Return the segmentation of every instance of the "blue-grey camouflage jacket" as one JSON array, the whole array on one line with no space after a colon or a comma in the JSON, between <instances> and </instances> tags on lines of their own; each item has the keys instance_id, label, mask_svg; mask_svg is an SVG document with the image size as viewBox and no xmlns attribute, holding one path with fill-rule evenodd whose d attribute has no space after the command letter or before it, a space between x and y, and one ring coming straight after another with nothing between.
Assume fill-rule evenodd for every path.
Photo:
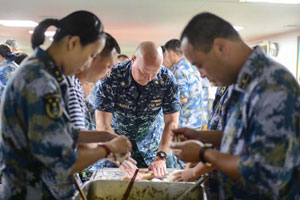
<instances>
[{"instance_id":1,"label":"blue-grey camouflage jacket","mask_svg":"<svg viewBox=\"0 0 300 200\"><path fill-rule=\"evenodd\" d=\"M237 82L228 92L229 97L225 109L225 124L221 146L221 152L240 156L239 165L240 181L236 181L224 174L220 174L221 185L220 192L220 199L300 199L300 89L298 84L292 74L285 68L265 55L263 51L260 47L256 47L243 66L237 78Z\"/></svg>"},{"instance_id":2,"label":"blue-grey camouflage jacket","mask_svg":"<svg viewBox=\"0 0 300 200\"><path fill-rule=\"evenodd\" d=\"M97 83L94 92L93 90L94 101L90 103L98 110L112 113L112 127L116 133L127 136L130 140L135 142L145 162L149 165L154 159L161 140L162 132L160 128L162 123L157 121L160 110L163 109L163 114L169 114L177 112L180 110L180 105L178 89L175 78L171 72L164 67L162 67L155 78L145 86L140 96L131 74L131 61L127 61L118 64L112 68L110 77L108 77Z\"/></svg>"},{"instance_id":3,"label":"blue-grey camouflage jacket","mask_svg":"<svg viewBox=\"0 0 300 200\"><path fill-rule=\"evenodd\" d=\"M213 100L212 110L211 110L207 129L210 130L218 130L223 131L224 127L224 121L221 117L225 115L224 110L224 105L227 101L228 97L228 90L232 87L234 87L231 84L230 86L218 87L216 92L214 102Z\"/></svg>"},{"instance_id":4,"label":"blue-grey camouflage jacket","mask_svg":"<svg viewBox=\"0 0 300 200\"><path fill-rule=\"evenodd\" d=\"M234 85L229 85L231 86L218 87L216 92L214 102L213 100L212 110L211 110L207 129L210 130L218 130L223 131L224 125L224 121L221 116L224 116L224 108L228 98L228 90ZM208 199L214 200L215 199L219 199L219 186L220 188L218 177L218 171L214 171L209 173L209 180L204 183L204 188Z\"/></svg>"},{"instance_id":5,"label":"blue-grey camouflage jacket","mask_svg":"<svg viewBox=\"0 0 300 200\"><path fill-rule=\"evenodd\" d=\"M37 199L70 199L74 195L75 189L71 175L71 170L77 158L75 150L78 134L72 130L68 114L65 108L67 105L67 86L64 76L52 59L45 51L37 48L32 56L16 71L14 75L9 81L3 97L3 101L1 107L1 149L2 163L1 163L3 190L1 194L1 199L24 199L28 200Z\"/></svg>"}]
</instances>

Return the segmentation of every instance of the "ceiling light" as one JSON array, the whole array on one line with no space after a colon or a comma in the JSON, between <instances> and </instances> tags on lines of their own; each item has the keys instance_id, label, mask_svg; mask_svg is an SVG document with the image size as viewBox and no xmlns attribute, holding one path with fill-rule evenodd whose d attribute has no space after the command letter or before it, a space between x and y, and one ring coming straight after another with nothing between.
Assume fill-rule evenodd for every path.
<instances>
[{"instance_id":1,"label":"ceiling light","mask_svg":"<svg viewBox=\"0 0 300 200\"><path fill-rule=\"evenodd\" d=\"M287 4L300 4L300 0L240 0L240 2L259 2L268 3L272 3Z\"/></svg>"},{"instance_id":2,"label":"ceiling light","mask_svg":"<svg viewBox=\"0 0 300 200\"><path fill-rule=\"evenodd\" d=\"M3 26L16 27L34 27L38 25L39 24L33 21L21 20L0 20L0 24L5 25Z\"/></svg>"},{"instance_id":3,"label":"ceiling light","mask_svg":"<svg viewBox=\"0 0 300 200\"><path fill-rule=\"evenodd\" d=\"M233 26L236 31L240 31L241 30L245 28L241 26L240 26Z\"/></svg>"},{"instance_id":4,"label":"ceiling light","mask_svg":"<svg viewBox=\"0 0 300 200\"><path fill-rule=\"evenodd\" d=\"M49 37L53 37L55 33L55 31L47 31L43 34L45 34L45 36ZM33 31L29 31L30 34L33 34Z\"/></svg>"}]
</instances>

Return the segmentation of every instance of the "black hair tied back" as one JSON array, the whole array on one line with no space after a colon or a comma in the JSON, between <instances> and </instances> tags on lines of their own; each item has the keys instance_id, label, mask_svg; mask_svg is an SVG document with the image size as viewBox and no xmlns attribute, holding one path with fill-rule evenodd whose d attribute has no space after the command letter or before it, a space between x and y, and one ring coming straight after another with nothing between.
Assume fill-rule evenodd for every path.
<instances>
[{"instance_id":1,"label":"black hair tied back","mask_svg":"<svg viewBox=\"0 0 300 200\"><path fill-rule=\"evenodd\" d=\"M78 36L80 39L81 45L86 45L94 42L98 40L99 38L104 37L104 29L102 24L100 20L97 16L92 13L88 11L76 11L59 20L55 19L46 19L39 24L34 30L31 41L33 49L39 46L44 43L45 38L44 34L48 27L52 25L56 26L57 28L55 35L53 37L54 43L61 40L68 35L73 36Z\"/></svg>"},{"instance_id":2,"label":"black hair tied back","mask_svg":"<svg viewBox=\"0 0 300 200\"><path fill-rule=\"evenodd\" d=\"M37 46L38 47L44 43L45 39L45 32L48 28L49 27L53 25L57 27L59 26L59 21L56 19L45 19L36 26L32 35L31 40L32 47L34 50Z\"/></svg>"}]
</instances>

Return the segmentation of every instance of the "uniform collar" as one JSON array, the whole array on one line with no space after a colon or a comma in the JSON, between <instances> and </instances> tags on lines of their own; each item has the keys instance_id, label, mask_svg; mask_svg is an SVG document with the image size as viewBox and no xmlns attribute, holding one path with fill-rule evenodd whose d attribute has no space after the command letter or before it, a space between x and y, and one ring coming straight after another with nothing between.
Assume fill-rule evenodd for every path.
<instances>
[{"instance_id":1,"label":"uniform collar","mask_svg":"<svg viewBox=\"0 0 300 200\"><path fill-rule=\"evenodd\" d=\"M65 81L64 75L60 69L56 64L54 60L47 52L42 49L38 47L37 47L34 52L34 55L38 58L44 61L45 64L47 69L56 79L59 83L61 83Z\"/></svg>"},{"instance_id":2,"label":"uniform collar","mask_svg":"<svg viewBox=\"0 0 300 200\"><path fill-rule=\"evenodd\" d=\"M177 64L174 65L174 71L176 71L177 70L179 66L183 65L188 64L188 62L186 58L184 57L178 61Z\"/></svg>"},{"instance_id":3,"label":"uniform collar","mask_svg":"<svg viewBox=\"0 0 300 200\"><path fill-rule=\"evenodd\" d=\"M266 56L264 52L261 47L257 46L255 46L253 51L244 64L241 69L238 75L237 81L235 85L235 90L237 90L244 93L247 87L255 77L260 70L264 67L264 64L256 61L259 58L265 58Z\"/></svg>"},{"instance_id":4,"label":"uniform collar","mask_svg":"<svg viewBox=\"0 0 300 200\"><path fill-rule=\"evenodd\" d=\"M186 58L184 57L178 61L176 65L179 66L186 62Z\"/></svg>"},{"instance_id":5,"label":"uniform collar","mask_svg":"<svg viewBox=\"0 0 300 200\"><path fill-rule=\"evenodd\" d=\"M216 92L218 96L221 96L225 93L229 86L224 86L222 87L218 87Z\"/></svg>"}]
</instances>

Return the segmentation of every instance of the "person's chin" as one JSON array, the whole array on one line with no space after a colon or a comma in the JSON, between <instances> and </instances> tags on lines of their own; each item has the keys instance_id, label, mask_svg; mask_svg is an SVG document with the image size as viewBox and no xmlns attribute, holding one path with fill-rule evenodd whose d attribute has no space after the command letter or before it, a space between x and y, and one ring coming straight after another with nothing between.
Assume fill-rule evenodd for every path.
<instances>
[{"instance_id":1,"label":"person's chin","mask_svg":"<svg viewBox=\"0 0 300 200\"><path fill-rule=\"evenodd\" d=\"M147 82L139 82L137 83L143 86L145 86L149 83Z\"/></svg>"}]
</instances>

